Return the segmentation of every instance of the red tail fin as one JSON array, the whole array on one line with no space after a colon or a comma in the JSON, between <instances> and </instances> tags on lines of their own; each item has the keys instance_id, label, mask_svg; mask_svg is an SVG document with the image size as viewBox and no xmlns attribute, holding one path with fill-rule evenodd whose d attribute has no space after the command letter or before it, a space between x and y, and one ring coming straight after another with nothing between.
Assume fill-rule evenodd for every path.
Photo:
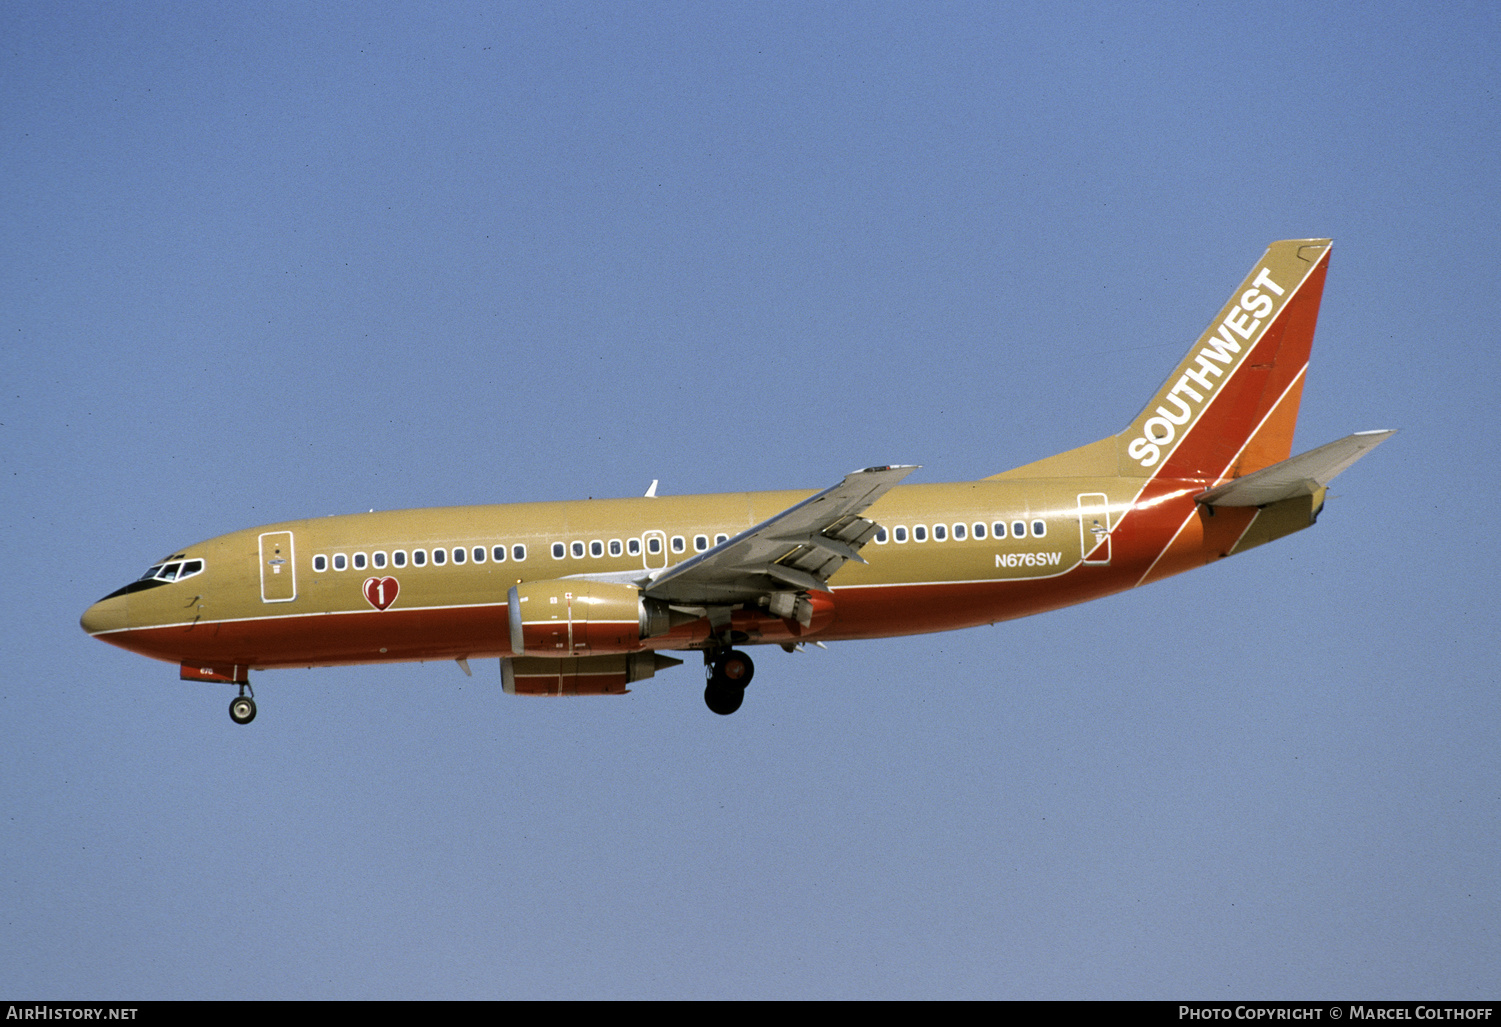
<instances>
[{"instance_id":1,"label":"red tail fin","mask_svg":"<svg viewBox=\"0 0 1501 1027\"><path fill-rule=\"evenodd\" d=\"M1132 476L1221 479L1245 474L1288 458L1332 242L1316 239L1274 242L1147 407L1117 439L1119 473Z\"/></svg>"}]
</instances>

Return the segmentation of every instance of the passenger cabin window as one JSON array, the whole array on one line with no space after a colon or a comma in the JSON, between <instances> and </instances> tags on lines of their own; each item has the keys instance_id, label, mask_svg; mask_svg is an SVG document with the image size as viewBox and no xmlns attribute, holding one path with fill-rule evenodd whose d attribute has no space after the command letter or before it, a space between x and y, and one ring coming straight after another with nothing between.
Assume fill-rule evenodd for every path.
<instances>
[{"instance_id":1,"label":"passenger cabin window","mask_svg":"<svg viewBox=\"0 0 1501 1027\"><path fill-rule=\"evenodd\" d=\"M392 553L392 565L398 568L406 566L407 558L406 552L402 550L397 550Z\"/></svg>"},{"instance_id":2,"label":"passenger cabin window","mask_svg":"<svg viewBox=\"0 0 1501 1027\"><path fill-rule=\"evenodd\" d=\"M1032 533L1034 537L1044 537L1046 534L1046 523L1042 520L1034 520L1032 523Z\"/></svg>"},{"instance_id":3,"label":"passenger cabin window","mask_svg":"<svg viewBox=\"0 0 1501 1027\"><path fill-rule=\"evenodd\" d=\"M327 570L328 564L326 555L318 554L313 557L312 565L314 572L323 572Z\"/></svg>"},{"instance_id":4,"label":"passenger cabin window","mask_svg":"<svg viewBox=\"0 0 1501 1027\"><path fill-rule=\"evenodd\" d=\"M571 545L571 551L574 558L582 558L585 554L585 544L581 541L574 541Z\"/></svg>"},{"instance_id":5,"label":"passenger cabin window","mask_svg":"<svg viewBox=\"0 0 1501 1027\"><path fill-rule=\"evenodd\" d=\"M466 560L466 550L462 547L454 547L452 551L453 564L464 564Z\"/></svg>"},{"instance_id":6,"label":"passenger cabin window","mask_svg":"<svg viewBox=\"0 0 1501 1027\"><path fill-rule=\"evenodd\" d=\"M694 548L696 552L704 552L709 548L708 537L700 534L694 536Z\"/></svg>"},{"instance_id":7,"label":"passenger cabin window","mask_svg":"<svg viewBox=\"0 0 1501 1027\"><path fill-rule=\"evenodd\" d=\"M566 549L564 543L560 542L554 542L551 548L551 554L554 559L563 559L566 555Z\"/></svg>"},{"instance_id":8,"label":"passenger cabin window","mask_svg":"<svg viewBox=\"0 0 1501 1027\"><path fill-rule=\"evenodd\" d=\"M427 555L425 550L421 549L415 549L412 555L413 565L417 567L425 566L427 562Z\"/></svg>"},{"instance_id":9,"label":"passenger cabin window","mask_svg":"<svg viewBox=\"0 0 1501 1027\"><path fill-rule=\"evenodd\" d=\"M506 547L503 545L496 545L492 547L492 561L498 563L503 562L507 559Z\"/></svg>"},{"instance_id":10,"label":"passenger cabin window","mask_svg":"<svg viewBox=\"0 0 1501 1027\"><path fill-rule=\"evenodd\" d=\"M654 535L647 538L647 547L649 552L654 555L662 553L662 542L660 537Z\"/></svg>"},{"instance_id":11,"label":"passenger cabin window","mask_svg":"<svg viewBox=\"0 0 1501 1027\"><path fill-rule=\"evenodd\" d=\"M893 535L895 542L899 544L908 542L908 530L906 526L896 526L894 530Z\"/></svg>"},{"instance_id":12,"label":"passenger cabin window","mask_svg":"<svg viewBox=\"0 0 1501 1027\"><path fill-rule=\"evenodd\" d=\"M604 556L604 543L600 540L592 540L589 544L589 549L591 557L598 558Z\"/></svg>"},{"instance_id":13,"label":"passenger cabin window","mask_svg":"<svg viewBox=\"0 0 1501 1027\"><path fill-rule=\"evenodd\" d=\"M367 564L367 559L366 554L362 552L354 553L352 560L353 567L358 570L362 570L366 568Z\"/></svg>"},{"instance_id":14,"label":"passenger cabin window","mask_svg":"<svg viewBox=\"0 0 1501 1027\"><path fill-rule=\"evenodd\" d=\"M933 526L933 536L935 541L945 541L947 537L947 527L941 523Z\"/></svg>"},{"instance_id":15,"label":"passenger cabin window","mask_svg":"<svg viewBox=\"0 0 1501 1027\"><path fill-rule=\"evenodd\" d=\"M372 554L372 563L375 568L385 568L387 564L387 557L385 552L376 552Z\"/></svg>"},{"instance_id":16,"label":"passenger cabin window","mask_svg":"<svg viewBox=\"0 0 1501 1027\"><path fill-rule=\"evenodd\" d=\"M627 554L633 556L639 556L641 553L641 546L640 539L634 537L626 540Z\"/></svg>"},{"instance_id":17,"label":"passenger cabin window","mask_svg":"<svg viewBox=\"0 0 1501 1027\"><path fill-rule=\"evenodd\" d=\"M484 546L474 546L472 552L473 562L477 564L484 563L486 558L486 550Z\"/></svg>"},{"instance_id":18,"label":"passenger cabin window","mask_svg":"<svg viewBox=\"0 0 1501 1027\"><path fill-rule=\"evenodd\" d=\"M1011 526L1013 538L1026 538L1026 524L1022 521L1014 521Z\"/></svg>"},{"instance_id":19,"label":"passenger cabin window","mask_svg":"<svg viewBox=\"0 0 1501 1027\"><path fill-rule=\"evenodd\" d=\"M347 567L347 558L345 554L340 553L333 556L333 566L336 571L344 571Z\"/></svg>"},{"instance_id":20,"label":"passenger cabin window","mask_svg":"<svg viewBox=\"0 0 1501 1027\"><path fill-rule=\"evenodd\" d=\"M432 561L434 565L440 566L446 563L447 557L446 550L439 548L435 548L432 552Z\"/></svg>"},{"instance_id":21,"label":"passenger cabin window","mask_svg":"<svg viewBox=\"0 0 1501 1027\"><path fill-rule=\"evenodd\" d=\"M984 540L987 536L987 529L984 523L977 522L972 525L973 529L973 537L977 540Z\"/></svg>"},{"instance_id":22,"label":"passenger cabin window","mask_svg":"<svg viewBox=\"0 0 1501 1027\"><path fill-rule=\"evenodd\" d=\"M671 540L671 548L674 553L683 553L686 549L686 543L683 536L673 536Z\"/></svg>"},{"instance_id":23,"label":"passenger cabin window","mask_svg":"<svg viewBox=\"0 0 1501 1027\"><path fill-rule=\"evenodd\" d=\"M515 561L520 562L525 560L527 552L525 544L517 544L512 547L512 557Z\"/></svg>"},{"instance_id":24,"label":"passenger cabin window","mask_svg":"<svg viewBox=\"0 0 1501 1027\"><path fill-rule=\"evenodd\" d=\"M885 527L879 527L873 539L879 544L886 544L890 538L887 530Z\"/></svg>"},{"instance_id":25,"label":"passenger cabin window","mask_svg":"<svg viewBox=\"0 0 1501 1027\"><path fill-rule=\"evenodd\" d=\"M1003 539L1007 536L1007 532L1005 522L996 521L992 526L993 537L997 539Z\"/></svg>"},{"instance_id":26,"label":"passenger cabin window","mask_svg":"<svg viewBox=\"0 0 1501 1027\"><path fill-rule=\"evenodd\" d=\"M609 543L609 554L613 557L618 557L622 555L622 542L618 539L612 539Z\"/></svg>"},{"instance_id":27,"label":"passenger cabin window","mask_svg":"<svg viewBox=\"0 0 1501 1027\"><path fill-rule=\"evenodd\" d=\"M963 523L957 523L953 525L953 539L960 541L965 540L966 536L966 525Z\"/></svg>"},{"instance_id":28,"label":"passenger cabin window","mask_svg":"<svg viewBox=\"0 0 1501 1027\"><path fill-rule=\"evenodd\" d=\"M913 529L913 539L917 542L925 542L927 539L927 527L924 525L916 525Z\"/></svg>"},{"instance_id":29,"label":"passenger cabin window","mask_svg":"<svg viewBox=\"0 0 1501 1027\"><path fill-rule=\"evenodd\" d=\"M728 535L723 533L717 533L714 538L714 543L716 546L725 542L728 541Z\"/></svg>"}]
</instances>

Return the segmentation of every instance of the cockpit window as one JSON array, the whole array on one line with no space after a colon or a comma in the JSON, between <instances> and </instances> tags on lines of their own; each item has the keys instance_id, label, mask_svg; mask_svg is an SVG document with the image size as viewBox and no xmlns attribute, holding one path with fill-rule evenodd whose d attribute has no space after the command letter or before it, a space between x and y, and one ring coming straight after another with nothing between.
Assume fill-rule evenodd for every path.
<instances>
[{"instance_id":1,"label":"cockpit window","mask_svg":"<svg viewBox=\"0 0 1501 1027\"><path fill-rule=\"evenodd\" d=\"M165 585L176 581L180 581L201 573L204 568L204 561L200 559L185 560L180 558L151 566L140 578L105 597L107 599Z\"/></svg>"},{"instance_id":2,"label":"cockpit window","mask_svg":"<svg viewBox=\"0 0 1501 1027\"><path fill-rule=\"evenodd\" d=\"M159 581L164 583L182 580L202 572L205 563L200 559L183 561L173 561L152 566L141 577L138 581Z\"/></svg>"}]
</instances>

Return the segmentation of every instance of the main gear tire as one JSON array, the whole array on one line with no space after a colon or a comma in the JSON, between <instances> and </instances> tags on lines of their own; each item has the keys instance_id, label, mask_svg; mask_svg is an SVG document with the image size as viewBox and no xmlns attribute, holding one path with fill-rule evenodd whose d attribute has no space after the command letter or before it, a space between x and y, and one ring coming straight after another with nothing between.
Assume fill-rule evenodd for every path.
<instances>
[{"instance_id":1,"label":"main gear tire","mask_svg":"<svg viewBox=\"0 0 1501 1027\"><path fill-rule=\"evenodd\" d=\"M714 676L727 684L742 689L750 683L754 675L754 663L747 654L738 650L728 650L721 655L715 663Z\"/></svg>"},{"instance_id":2,"label":"main gear tire","mask_svg":"<svg viewBox=\"0 0 1501 1027\"><path fill-rule=\"evenodd\" d=\"M704 695L705 703L712 712L722 716L727 716L737 711L743 703L745 689L717 681L711 681L706 687Z\"/></svg>"}]
</instances>

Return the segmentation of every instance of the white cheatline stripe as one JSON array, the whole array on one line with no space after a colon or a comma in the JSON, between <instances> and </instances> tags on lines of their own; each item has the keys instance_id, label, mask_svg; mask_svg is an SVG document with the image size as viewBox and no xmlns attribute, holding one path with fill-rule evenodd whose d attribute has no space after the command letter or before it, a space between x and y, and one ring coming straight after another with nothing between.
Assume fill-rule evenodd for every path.
<instances>
[{"instance_id":1,"label":"white cheatline stripe","mask_svg":"<svg viewBox=\"0 0 1501 1027\"><path fill-rule=\"evenodd\" d=\"M199 627L215 625L290 619L310 619L329 616L368 615L388 615L392 613L434 611L467 609L501 608L507 606L505 602L491 603L456 604L392 608L382 611L375 608L315 611L196 621L191 623ZM176 624L138 625L91 633L95 637L112 633L146 631L161 628L180 628L188 626L185 622Z\"/></svg>"}]
</instances>

